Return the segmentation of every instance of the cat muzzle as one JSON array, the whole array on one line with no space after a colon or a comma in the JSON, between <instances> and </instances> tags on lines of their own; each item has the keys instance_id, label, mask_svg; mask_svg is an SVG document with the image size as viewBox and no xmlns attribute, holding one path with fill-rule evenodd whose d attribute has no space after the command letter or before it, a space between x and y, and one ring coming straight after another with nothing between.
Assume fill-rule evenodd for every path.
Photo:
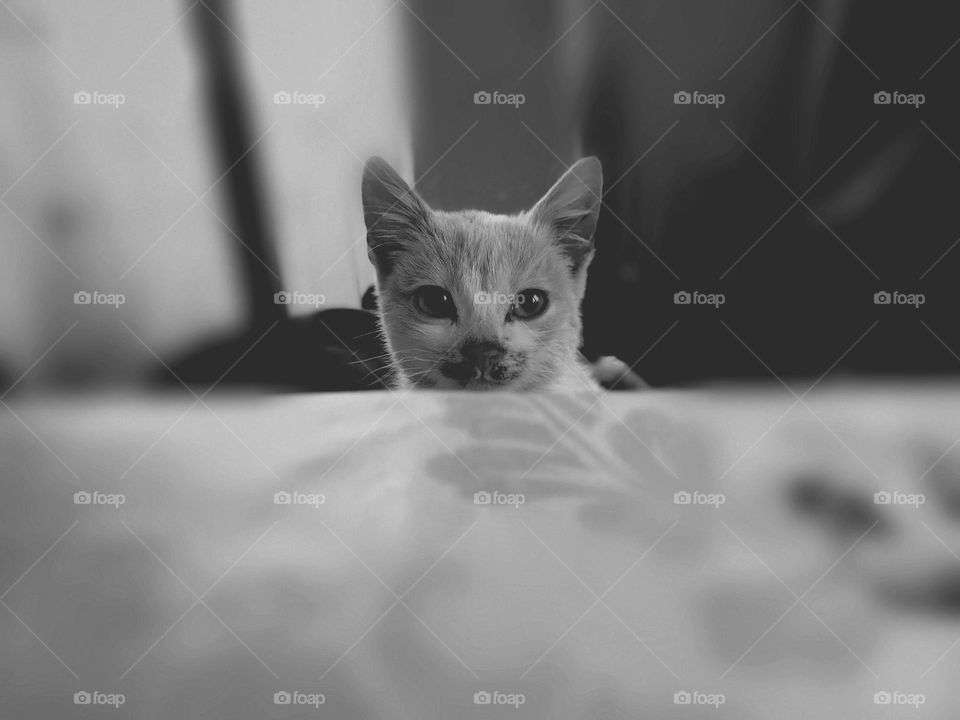
<instances>
[{"instance_id":1,"label":"cat muzzle","mask_svg":"<svg viewBox=\"0 0 960 720\"><path fill-rule=\"evenodd\" d=\"M502 362L505 355L505 349L498 344L489 342L464 344L459 351L463 359L460 363L447 363L441 366L441 372L446 376L464 383L474 380L497 383L507 379L509 373L506 366Z\"/></svg>"}]
</instances>

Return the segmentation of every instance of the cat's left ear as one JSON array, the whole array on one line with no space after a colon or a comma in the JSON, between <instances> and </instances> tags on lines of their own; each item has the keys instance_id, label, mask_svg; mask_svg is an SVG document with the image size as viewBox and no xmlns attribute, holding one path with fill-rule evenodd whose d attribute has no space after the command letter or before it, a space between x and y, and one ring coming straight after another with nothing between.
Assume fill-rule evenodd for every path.
<instances>
[{"instance_id":1,"label":"cat's left ear","mask_svg":"<svg viewBox=\"0 0 960 720\"><path fill-rule=\"evenodd\" d=\"M397 257L407 244L427 235L430 229L430 210L419 196L386 161L379 157L373 157L366 163L362 181L362 198L364 218L367 230L368 256L381 274L385 276L391 272Z\"/></svg>"},{"instance_id":2,"label":"cat's left ear","mask_svg":"<svg viewBox=\"0 0 960 720\"><path fill-rule=\"evenodd\" d=\"M591 156L580 160L567 170L564 174L535 206L529 212L528 216L532 221L549 227L553 231L556 241L571 263L571 269L575 274L591 256L593 248L593 237L596 227L601 203L602 185L602 169L598 158Z\"/></svg>"}]
</instances>

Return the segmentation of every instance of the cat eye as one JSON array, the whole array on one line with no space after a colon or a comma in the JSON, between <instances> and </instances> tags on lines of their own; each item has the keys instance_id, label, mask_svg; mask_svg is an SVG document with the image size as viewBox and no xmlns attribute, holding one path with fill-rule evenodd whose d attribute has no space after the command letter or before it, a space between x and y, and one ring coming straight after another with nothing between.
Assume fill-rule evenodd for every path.
<instances>
[{"instance_id":1,"label":"cat eye","mask_svg":"<svg viewBox=\"0 0 960 720\"><path fill-rule=\"evenodd\" d=\"M532 319L540 315L546 310L548 303L547 295L545 291L534 289L526 289L517 294L517 300L511 308L510 315L515 318L522 320L527 320Z\"/></svg>"},{"instance_id":2,"label":"cat eye","mask_svg":"<svg viewBox=\"0 0 960 720\"><path fill-rule=\"evenodd\" d=\"M433 285L427 285L416 289L414 293L414 303L419 311L430 317L456 319L457 313L455 304L452 297L448 291L441 287Z\"/></svg>"}]
</instances>

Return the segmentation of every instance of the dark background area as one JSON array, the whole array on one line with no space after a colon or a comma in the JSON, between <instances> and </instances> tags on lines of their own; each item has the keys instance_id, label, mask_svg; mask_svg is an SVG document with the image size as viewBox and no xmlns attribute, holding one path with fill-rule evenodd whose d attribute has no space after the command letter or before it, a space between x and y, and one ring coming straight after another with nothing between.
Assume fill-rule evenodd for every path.
<instances>
[{"instance_id":1,"label":"dark background area","mask_svg":"<svg viewBox=\"0 0 960 720\"><path fill-rule=\"evenodd\" d=\"M960 251L950 249L960 236L960 172L957 89L960 51L946 52L960 35L955 9L944 3L842 2L586 2L575 9L552 2L418 2L411 6L450 47L431 42L425 24L409 20L418 92L415 146L418 174L431 166L474 119L481 123L433 168L418 187L430 203L446 208L473 206L512 212L529 205L578 156L595 153L604 164L606 187L585 305L586 353L619 355L655 385L780 375L819 376L836 363L834 374L955 374L960 367L960 332L956 319ZM468 99L480 89L526 94L522 107L473 106ZM674 105L673 93L682 90L725 94L721 107ZM882 90L925 94L922 107L875 105L873 93ZM926 295L920 307L874 305L874 293L885 290ZM679 290L725 294L722 307L674 305ZM538 59L583 12L583 18L537 63Z\"/></svg>"}]
</instances>

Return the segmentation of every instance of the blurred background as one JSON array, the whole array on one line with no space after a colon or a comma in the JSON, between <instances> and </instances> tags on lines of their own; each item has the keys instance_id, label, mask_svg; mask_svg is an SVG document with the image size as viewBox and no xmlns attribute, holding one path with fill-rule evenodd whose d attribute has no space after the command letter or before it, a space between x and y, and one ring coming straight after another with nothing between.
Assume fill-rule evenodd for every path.
<instances>
[{"instance_id":1,"label":"blurred background","mask_svg":"<svg viewBox=\"0 0 960 720\"><path fill-rule=\"evenodd\" d=\"M532 204L567 166L586 153L600 156L607 181L584 312L586 355L617 354L654 385L696 384L723 379L837 375L954 375L960 367L960 326L955 322L960 268L960 129L956 87L960 30L948 5L838 0L757 3L746 0L487 0L335 0L283 2L158 0L152 2L3 0L0 17L0 209L0 393L110 385L248 383L298 390L377 388L379 347L358 190L364 159L384 155L435 207L515 212Z\"/></svg>"}]
</instances>

